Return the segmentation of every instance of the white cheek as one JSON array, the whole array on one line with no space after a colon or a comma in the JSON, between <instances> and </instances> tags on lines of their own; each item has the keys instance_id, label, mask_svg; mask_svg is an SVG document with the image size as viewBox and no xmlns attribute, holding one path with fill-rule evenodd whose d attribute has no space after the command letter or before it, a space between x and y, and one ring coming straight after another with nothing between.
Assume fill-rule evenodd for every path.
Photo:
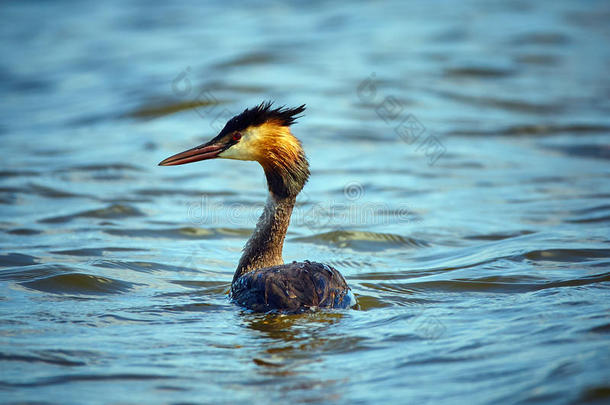
<instances>
[{"instance_id":1,"label":"white cheek","mask_svg":"<svg viewBox=\"0 0 610 405\"><path fill-rule=\"evenodd\" d=\"M245 142L239 142L228 149L222 152L217 156L220 158L240 160L255 160L254 156L251 152L251 150Z\"/></svg>"},{"instance_id":2,"label":"white cheek","mask_svg":"<svg viewBox=\"0 0 610 405\"><path fill-rule=\"evenodd\" d=\"M239 144L237 144L222 152L217 156L220 158L231 159L244 160L243 156L244 156L243 150L240 150Z\"/></svg>"},{"instance_id":3,"label":"white cheek","mask_svg":"<svg viewBox=\"0 0 610 405\"><path fill-rule=\"evenodd\" d=\"M219 158L254 161L257 160L257 141L261 135L255 130L249 130L243 134L242 139L236 144L232 146L218 155Z\"/></svg>"}]
</instances>

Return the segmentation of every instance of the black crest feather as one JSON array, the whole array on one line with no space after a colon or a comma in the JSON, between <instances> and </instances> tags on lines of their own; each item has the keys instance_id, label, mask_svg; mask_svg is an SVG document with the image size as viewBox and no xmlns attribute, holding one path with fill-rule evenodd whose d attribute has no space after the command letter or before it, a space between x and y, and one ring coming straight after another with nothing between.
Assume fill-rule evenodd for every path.
<instances>
[{"instance_id":1,"label":"black crest feather","mask_svg":"<svg viewBox=\"0 0 610 405\"><path fill-rule=\"evenodd\" d=\"M305 110L305 104L294 108L287 108L283 106L276 108L272 108L274 102L270 101L266 101L250 109L246 109L240 114L235 116L228 121L219 135L224 135L236 131L241 131L251 126L259 126L270 120L278 122L281 126L289 126L295 123L300 116L297 116Z\"/></svg>"}]
</instances>

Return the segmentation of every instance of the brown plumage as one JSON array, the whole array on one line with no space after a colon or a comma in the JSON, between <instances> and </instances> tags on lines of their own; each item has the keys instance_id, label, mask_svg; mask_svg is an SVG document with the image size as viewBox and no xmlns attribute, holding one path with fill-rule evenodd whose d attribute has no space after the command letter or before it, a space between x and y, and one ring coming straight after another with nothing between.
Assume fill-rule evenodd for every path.
<instances>
[{"instance_id":1,"label":"brown plumage","mask_svg":"<svg viewBox=\"0 0 610 405\"><path fill-rule=\"evenodd\" d=\"M342 275L335 269L324 264L306 261L263 268L251 271L238 278L232 283L230 295L233 300L243 306L258 312L266 312L274 310L281 310L287 312L300 312L311 309L320 308L347 308L355 304L355 299Z\"/></svg>"},{"instance_id":2,"label":"brown plumage","mask_svg":"<svg viewBox=\"0 0 610 405\"><path fill-rule=\"evenodd\" d=\"M221 158L258 161L263 168L268 182L269 197L256 228L245 247L232 281L230 296L237 303L255 311L265 312L269 311L298 312L315 308L349 308L357 303L345 280L337 270L326 265L307 261L284 265L282 257L283 244L296 198L309 178L309 165L299 140L291 134L290 127L304 110L305 105L295 108L272 108L272 103L268 102L246 110L230 120L216 137L207 143L167 158L159 165L178 165L206 159Z\"/></svg>"}]
</instances>

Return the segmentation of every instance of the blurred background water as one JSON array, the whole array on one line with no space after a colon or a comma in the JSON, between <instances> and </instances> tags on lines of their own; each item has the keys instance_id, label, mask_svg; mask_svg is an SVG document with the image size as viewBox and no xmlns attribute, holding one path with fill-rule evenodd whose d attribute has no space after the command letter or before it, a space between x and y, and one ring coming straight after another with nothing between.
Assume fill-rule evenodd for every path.
<instances>
[{"instance_id":1,"label":"blurred background water","mask_svg":"<svg viewBox=\"0 0 610 405\"><path fill-rule=\"evenodd\" d=\"M0 152L0 400L4 403L427 403L607 403L610 397L610 250L609 246L610 198L610 5L602 1L528 2L524 1L398 2L182 2L176 5L131 0L102 2L3 2L0 6ZM252 230L266 196L264 176L257 164L222 160L171 168L155 166L163 158L212 138L230 116L265 100L293 106L307 103L306 115L293 128L310 157L312 178L299 198L284 251L285 261L310 259L328 263L342 271L359 299L361 309L286 316L249 313L230 303L225 296L243 244Z\"/></svg>"}]
</instances>

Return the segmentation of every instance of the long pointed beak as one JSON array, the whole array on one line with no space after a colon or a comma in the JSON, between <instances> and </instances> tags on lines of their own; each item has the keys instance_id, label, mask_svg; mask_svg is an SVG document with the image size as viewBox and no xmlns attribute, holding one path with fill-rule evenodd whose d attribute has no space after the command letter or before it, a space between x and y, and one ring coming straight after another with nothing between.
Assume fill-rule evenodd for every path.
<instances>
[{"instance_id":1,"label":"long pointed beak","mask_svg":"<svg viewBox=\"0 0 610 405\"><path fill-rule=\"evenodd\" d=\"M166 166L179 165L204 160L216 158L220 153L226 149L226 146L217 144L211 144L204 144L174 155L167 158L160 162L158 166Z\"/></svg>"}]
</instances>

